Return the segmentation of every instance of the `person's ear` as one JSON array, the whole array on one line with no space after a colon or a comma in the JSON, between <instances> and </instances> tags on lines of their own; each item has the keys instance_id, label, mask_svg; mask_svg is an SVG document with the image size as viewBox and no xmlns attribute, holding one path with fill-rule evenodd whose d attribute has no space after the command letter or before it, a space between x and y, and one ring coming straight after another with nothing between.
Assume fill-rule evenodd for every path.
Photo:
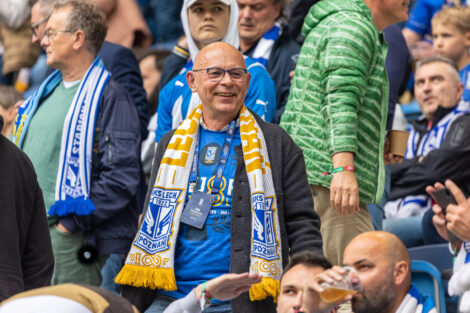
<instances>
[{"instance_id":1,"label":"person's ear","mask_svg":"<svg viewBox=\"0 0 470 313\"><path fill-rule=\"evenodd\" d=\"M73 47L75 50L80 50L85 44L85 34L83 30L78 30L73 33L74 38L74 42Z\"/></svg>"},{"instance_id":2,"label":"person's ear","mask_svg":"<svg viewBox=\"0 0 470 313\"><path fill-rule=\"evenodd\" d=\"M395 285L400 285L404 282L405 282L409 274L410 269L406 261L400 261L395 264L394 279Z\"/></svg>"},{"instance_id":3,"label":"person's ear","mask_svg":"<svg viewBox=\"0 0 470 313\"><path fill-rule=\"evenodd\" d=\"M188 71L186 74L186 77L188 85L192 92L197 92L197 90L195 80L194 73L192 71Z\"/></svg>"},{"instance_id":4,"label":"person's ear","mask_svg":"<svg viewBox=\"0 0 470 313\"><path fill-rule=\"evenodd\" d=\"M470 47L470 32L466 32L464 35L464 42L467 49L467 51Z\"/></svg>"}]
</instances>

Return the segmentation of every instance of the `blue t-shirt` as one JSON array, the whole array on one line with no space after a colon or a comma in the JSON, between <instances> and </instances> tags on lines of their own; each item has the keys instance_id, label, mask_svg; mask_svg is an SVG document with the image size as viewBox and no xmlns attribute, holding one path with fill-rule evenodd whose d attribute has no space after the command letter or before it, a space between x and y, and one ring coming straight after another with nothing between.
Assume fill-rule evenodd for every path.
<instances>
[{"instance_id":1,"label":"blue t-shirt","mask_svg":"<svg viewBox=\"0 0 470 313\"><path fill-rule=\"evenodd\" d=\"M431 35L431 19L442 7L444 5L452 6L454 4L452 0L417 0L411 12L408 20L405 27L410 29L422 36ZM463 5L470 5L470 0L462 0L459 2Z\"/></svg>"},{"instance_id":2,"label":"blue t-shirt","mask_svg":"<svg viewBox=\"0 0 470 313\"><path fill-rule=\"evenodd\" d=\"M234 177L237 164L234 147L241 144L239 127L237 127L234 135L219 192L211 209L204 226L202 230L181 223L176 244L175 259L175 274L178 291L161 293L174 298L181 298L187 295L194 287L203 282L229 272L230 268L231 211ZM226 135L226 131L212 131L200 127L199 156L199 191L209 192L214 179L214 172L218 165ZM187 204L191 195L188 182Z\"/></svg>"},{"instance_id":3,"label":"blue t-shirt","mask_svg":"<svg viewBox=\"0 0 470 313\"><path fill-rule=\"evenodd\" d=\"M467 101L470 101L470 64L469 64L461 70L460 71L460 79L464 87L464 92L462 96L463 99Z\"/></svg>"}]
</instances>

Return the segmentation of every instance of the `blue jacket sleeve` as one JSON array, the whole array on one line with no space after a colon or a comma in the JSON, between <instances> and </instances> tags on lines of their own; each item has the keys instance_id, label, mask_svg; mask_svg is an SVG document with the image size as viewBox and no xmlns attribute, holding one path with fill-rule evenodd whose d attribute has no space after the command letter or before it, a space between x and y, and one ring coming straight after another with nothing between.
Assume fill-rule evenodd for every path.
<instances>
[{"instance_id":1,"label":"blue jacket sleeve","mask_svg":"<svg viewBox=\"0 0 470 313\"><path fill-rule=\"evenodd\" d=\"M159 142L161 138L164 134L172 129L172 111L174 103L173 102L174 80L172 80L159 92L159 105L157 111L157 125L155 133L155 142Z\"/></svg>"},{"instance_id":2,"label":"blue jacket sleeve","mask_svg":"<svg viewBox=\"0 0 470 313\"><path fill-rule=\"evenodd\" d=\"M273 120L276 109L276 86L266 70L261 64L256 62L257 63L247 64L249 73L251 74L250 84L245 99L245 105L258 115L268 122L272 122Z\"/></svg>"},{"instance_id":3,"label":"blue jacket sleeve","mask_svg":"<svg viewBox=\"0 0 470 313\"><path fill-rule=\"evenodd\" d=\"M140 180L141 171L140 164L140 128L136 109L127 92L118 84L112 80L108 82L102 97L95 133L98 138L95 142L92 158L92 175L90 190L90 197L96 207L96 211L86 216L70 215L59 220L70 232L89 231L124 210L132 208Z\"/></svg>"},{"instance_id":4,"label":"blue jacket sleeve","mask_svg":"<svg viewBox=\"0 0 470 313\"><path fill-rule=\"evenodd\" d=\"M430 0L417 0L411 12L408 20L405 26L405 28L412 30L421 36L423 36L430 33L430 28L431 20L435 12L436 12L432 4L428 3ZM436 2L441 2L437 6L438 6L437 10L439 10L442 5L442 1L433 1Z\"/></svg>"}]
</instances>

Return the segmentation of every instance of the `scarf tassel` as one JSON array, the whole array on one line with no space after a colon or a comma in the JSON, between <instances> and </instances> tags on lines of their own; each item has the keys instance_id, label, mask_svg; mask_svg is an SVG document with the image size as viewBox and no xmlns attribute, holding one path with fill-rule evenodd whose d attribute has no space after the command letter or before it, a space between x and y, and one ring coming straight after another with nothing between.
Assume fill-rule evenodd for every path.
<instances>
[{"instance_id":1,"label":"scarf tassel","mask_svg":"<svg viewBox=\"0 0 470 313\"><path fill-rule=\"evenodd\" d=\"M145 287L153 289L163 289L169 291L173 291L177 290L176 279L175 280L174 270L169 268L152 268L140 266L136 265L126 264L121 270L115 279L115 283L123 285L131 285L135 287Z\"/></svg>"},{"instance_id":2,"label":"scarf tassel","mask_svg":"<svg viewBox=\"0 0 470 313\"><path fill-rule=\"evenodd\" d=\"M249 291L250 300L253 301L258 300L262 300L268 297L268 296L272 296L275 303L277 300L280 288L280 281L269 277L263 277L261 282L252 286Z\"/></svg>"},{"instance_id":3,"label":"scarf tassel","mask_svg":"<svg viewBox=\"0 0 470 313\"><path fill-rule=\"evenodd\" d=\"M48 210L48 215L53 216L64 216L73 215L73 214L82 216L90 214L96 210L94 203L92 202L90 198L81 198L77 199L69 200L64 200L56 201L51 207L49 211Z\"/></svg>"}]
</instances>

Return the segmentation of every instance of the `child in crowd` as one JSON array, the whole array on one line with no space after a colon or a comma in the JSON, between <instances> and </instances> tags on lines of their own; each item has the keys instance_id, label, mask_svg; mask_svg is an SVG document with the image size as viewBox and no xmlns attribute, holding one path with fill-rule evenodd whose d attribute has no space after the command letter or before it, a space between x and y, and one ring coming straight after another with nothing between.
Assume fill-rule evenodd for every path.
<instances>
[{"instance_id":1,"label":"child in crowd","mask_svg":"<svg viewBox=\"0 0 470 313\"><path fill-rule=\"evenodd\" d=\"M432 20L432 27L433 45L437 54L451 59L457 63L460 71L460 78L465 90L462 96L465 100L470 101L470 55L469 51L470 45L470 7L460 6L447 7L436 13Z\"/></svg>"}]
</instances>

